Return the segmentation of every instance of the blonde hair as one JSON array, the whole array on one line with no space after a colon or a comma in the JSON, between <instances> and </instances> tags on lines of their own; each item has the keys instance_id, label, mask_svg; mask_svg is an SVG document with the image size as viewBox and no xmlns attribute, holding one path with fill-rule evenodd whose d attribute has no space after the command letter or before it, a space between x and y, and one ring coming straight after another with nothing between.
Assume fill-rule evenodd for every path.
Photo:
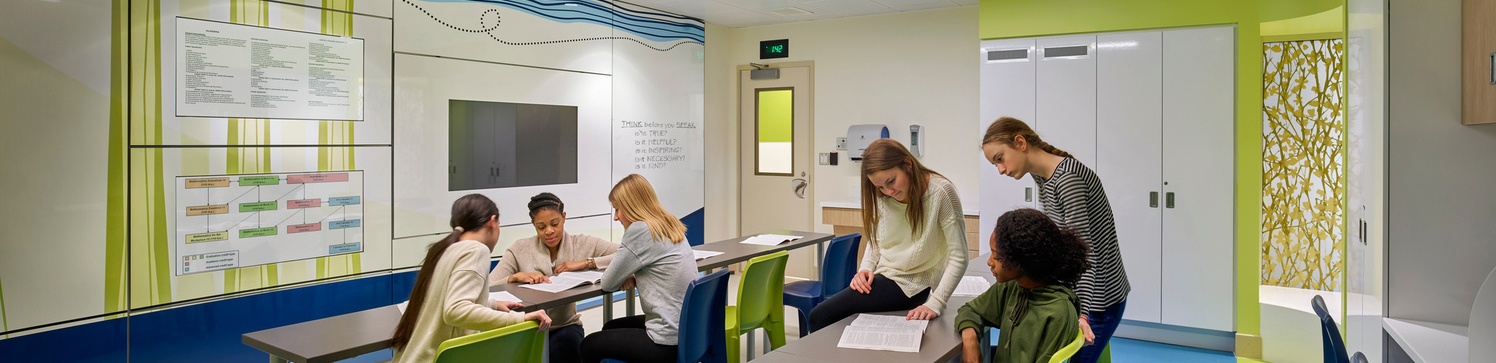
<instances>
[{"instance_id":1,"label":"blonde hair","mask_svg":"<svg viewBox=\"0 0 1496 363\"><path fill-rule=\"evenodd\" d=\"M869 180L869 175L876 172L892 169L900 169L907 175L909 186L906 213L914 234L919 234L924 226L925 203L924 196L929 186L930 175L942 175L921 164L904 145L892 139L885 138L874 141L867 146L862 156L861 181L862 219L867 231L876 232L880 218L876 202L879 198L892 198L878 192L878 188ZM864 236L875 242L877 233L870 233Z\"/></svg>"},{"instance_id":2,"label":"blonde hair","mask_svg":"<svg viewBox=\"0 0 1496 363\"><path fill-rule=\"evenodd\" d=\"M608 197L614 208L620 212L631 221L643 222L649 227L655 239L679 243L685 240L686 227L673 215L664 209L660 203L652 186L645 178L637 174L630 174L618 182L612 189Z\"/></svg>"}]
</instances>

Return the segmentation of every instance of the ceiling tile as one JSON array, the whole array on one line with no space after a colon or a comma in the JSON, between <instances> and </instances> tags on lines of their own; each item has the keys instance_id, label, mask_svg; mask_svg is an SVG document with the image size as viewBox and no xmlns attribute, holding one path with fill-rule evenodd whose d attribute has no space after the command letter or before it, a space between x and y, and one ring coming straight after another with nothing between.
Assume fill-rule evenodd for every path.
<instances>
[{"instance_id":1,"label":"ceiling tile","mask_svg":"<svg viewBox=\"0 0 1496 363\"><path fill-rule=\"evenodd\" d=\"M931 9L940 8L955 7L960 5L947 1L942 1L936 2L918 4L899 6L894 6L901 11L910 11Z\"/></svg>"}]
</instances>

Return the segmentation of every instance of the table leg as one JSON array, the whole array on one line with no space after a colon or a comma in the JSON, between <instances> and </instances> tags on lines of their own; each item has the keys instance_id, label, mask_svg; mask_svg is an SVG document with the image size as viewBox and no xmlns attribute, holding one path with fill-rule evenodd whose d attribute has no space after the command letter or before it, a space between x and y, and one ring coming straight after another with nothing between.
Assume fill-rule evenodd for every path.
<instances>
[{"instance_id":1,"label":"table leg","mask_svg":"<svg viewBox=\"0 0 1496 363\"><path fill-rule=\"evenodd\" d=\"M605 323L609 321L613 320L613 293L607 293L603 295L603 320Z\"/></svg>"},{"instance_id":2,"label":"table leg","mask_svg":"<svg viewBox=\"0 0 1496 363\"><path fill-rule=\"evenodd\" d=\"M631 316L635 315L635 303L634 298L635 294L635 290L629 289L626 293L626 310L627 316Z\"/></svg>"},{"instance_id":3,"label":"table leg","mask_svg":"<svg viewBox=\"0 0 1496 363\"><path fill-rule=\"evenodd\" d=\"M289 363L289 361L285 359L272 355L270 355L269 358L270 363Z\"/></svg>"}]
</instances>

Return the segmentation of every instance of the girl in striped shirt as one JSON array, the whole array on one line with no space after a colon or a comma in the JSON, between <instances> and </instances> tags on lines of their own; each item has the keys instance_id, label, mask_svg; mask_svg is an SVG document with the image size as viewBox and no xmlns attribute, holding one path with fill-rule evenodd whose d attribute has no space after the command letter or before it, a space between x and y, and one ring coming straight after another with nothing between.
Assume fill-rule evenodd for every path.
<instances>
[{"instance_id":1,"label":"girl in striped shirt","mask_svg":"<svg viewBox=\"0 0 1496 363\"><path fill-rule=\"evenodd\" d=\"M1076 231L1091 247L1087 257L1091 268L1084 273L1074 289L1081 302L1079 325L1089 344L1076 354L1071 362L1086 363L1096 362L1121 320L1130 288L1120 254L1112 211L1101 182L1094 172L1066 152L1046 143L1025 122L1009 117L1003 117L990 124L982 140L983 155L1004 175L1018 179L1030 174L1038 186L1042 210L1059 225Z\"/></svg>"}]
</instances>

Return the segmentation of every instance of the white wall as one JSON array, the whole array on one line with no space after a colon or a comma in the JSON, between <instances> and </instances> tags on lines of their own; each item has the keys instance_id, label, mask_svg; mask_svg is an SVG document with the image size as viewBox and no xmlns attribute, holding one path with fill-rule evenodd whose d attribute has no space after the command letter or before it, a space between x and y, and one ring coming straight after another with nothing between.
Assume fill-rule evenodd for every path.
<instances>
[{"instance_id":1,"label":"white wall","mask_svg":"<svg viewBox=\"0 0 1496 363\"><path fill-rule=\"evenodd\" d=\"M706 73L706 167L707 201L706 241L737 236L737 215L737 210L738 173L736 65L814 60L814 150L818 153L835 151L835 138L846 135L848 125L872 123L888 125L893 138L908 144L908 124L922 124L926 131L925 155L920 161L955 182L965 209L976 209L979 185L975 163L980 160L979 135L972 135L969 127L978 110L978 22L976 6L741 28L707 27ZM815 205L828 201L857 201L859 164L850 162L845 151L840 152L840 166L816 166ZM763 61L757 58L758 41L789 38L791 58ZM816 231L831 232L830 225L821 225L819 208L815 214Z\"/></svg>"},{"instance_id":2,"label":"white wall","mask_svg":"<svg viewBox=\"0 0 1496 363\"><path fill-rule=\"evenodd\" d=\"M1388 271L1388 316L1460 325L1467 324L1476 291L1496 262L1496 227L1496 151L1496 125L1461 126L1461 2L1457 0L1391 0L1389 4L1389 120Z\"/></svg>"}]
</instances>

